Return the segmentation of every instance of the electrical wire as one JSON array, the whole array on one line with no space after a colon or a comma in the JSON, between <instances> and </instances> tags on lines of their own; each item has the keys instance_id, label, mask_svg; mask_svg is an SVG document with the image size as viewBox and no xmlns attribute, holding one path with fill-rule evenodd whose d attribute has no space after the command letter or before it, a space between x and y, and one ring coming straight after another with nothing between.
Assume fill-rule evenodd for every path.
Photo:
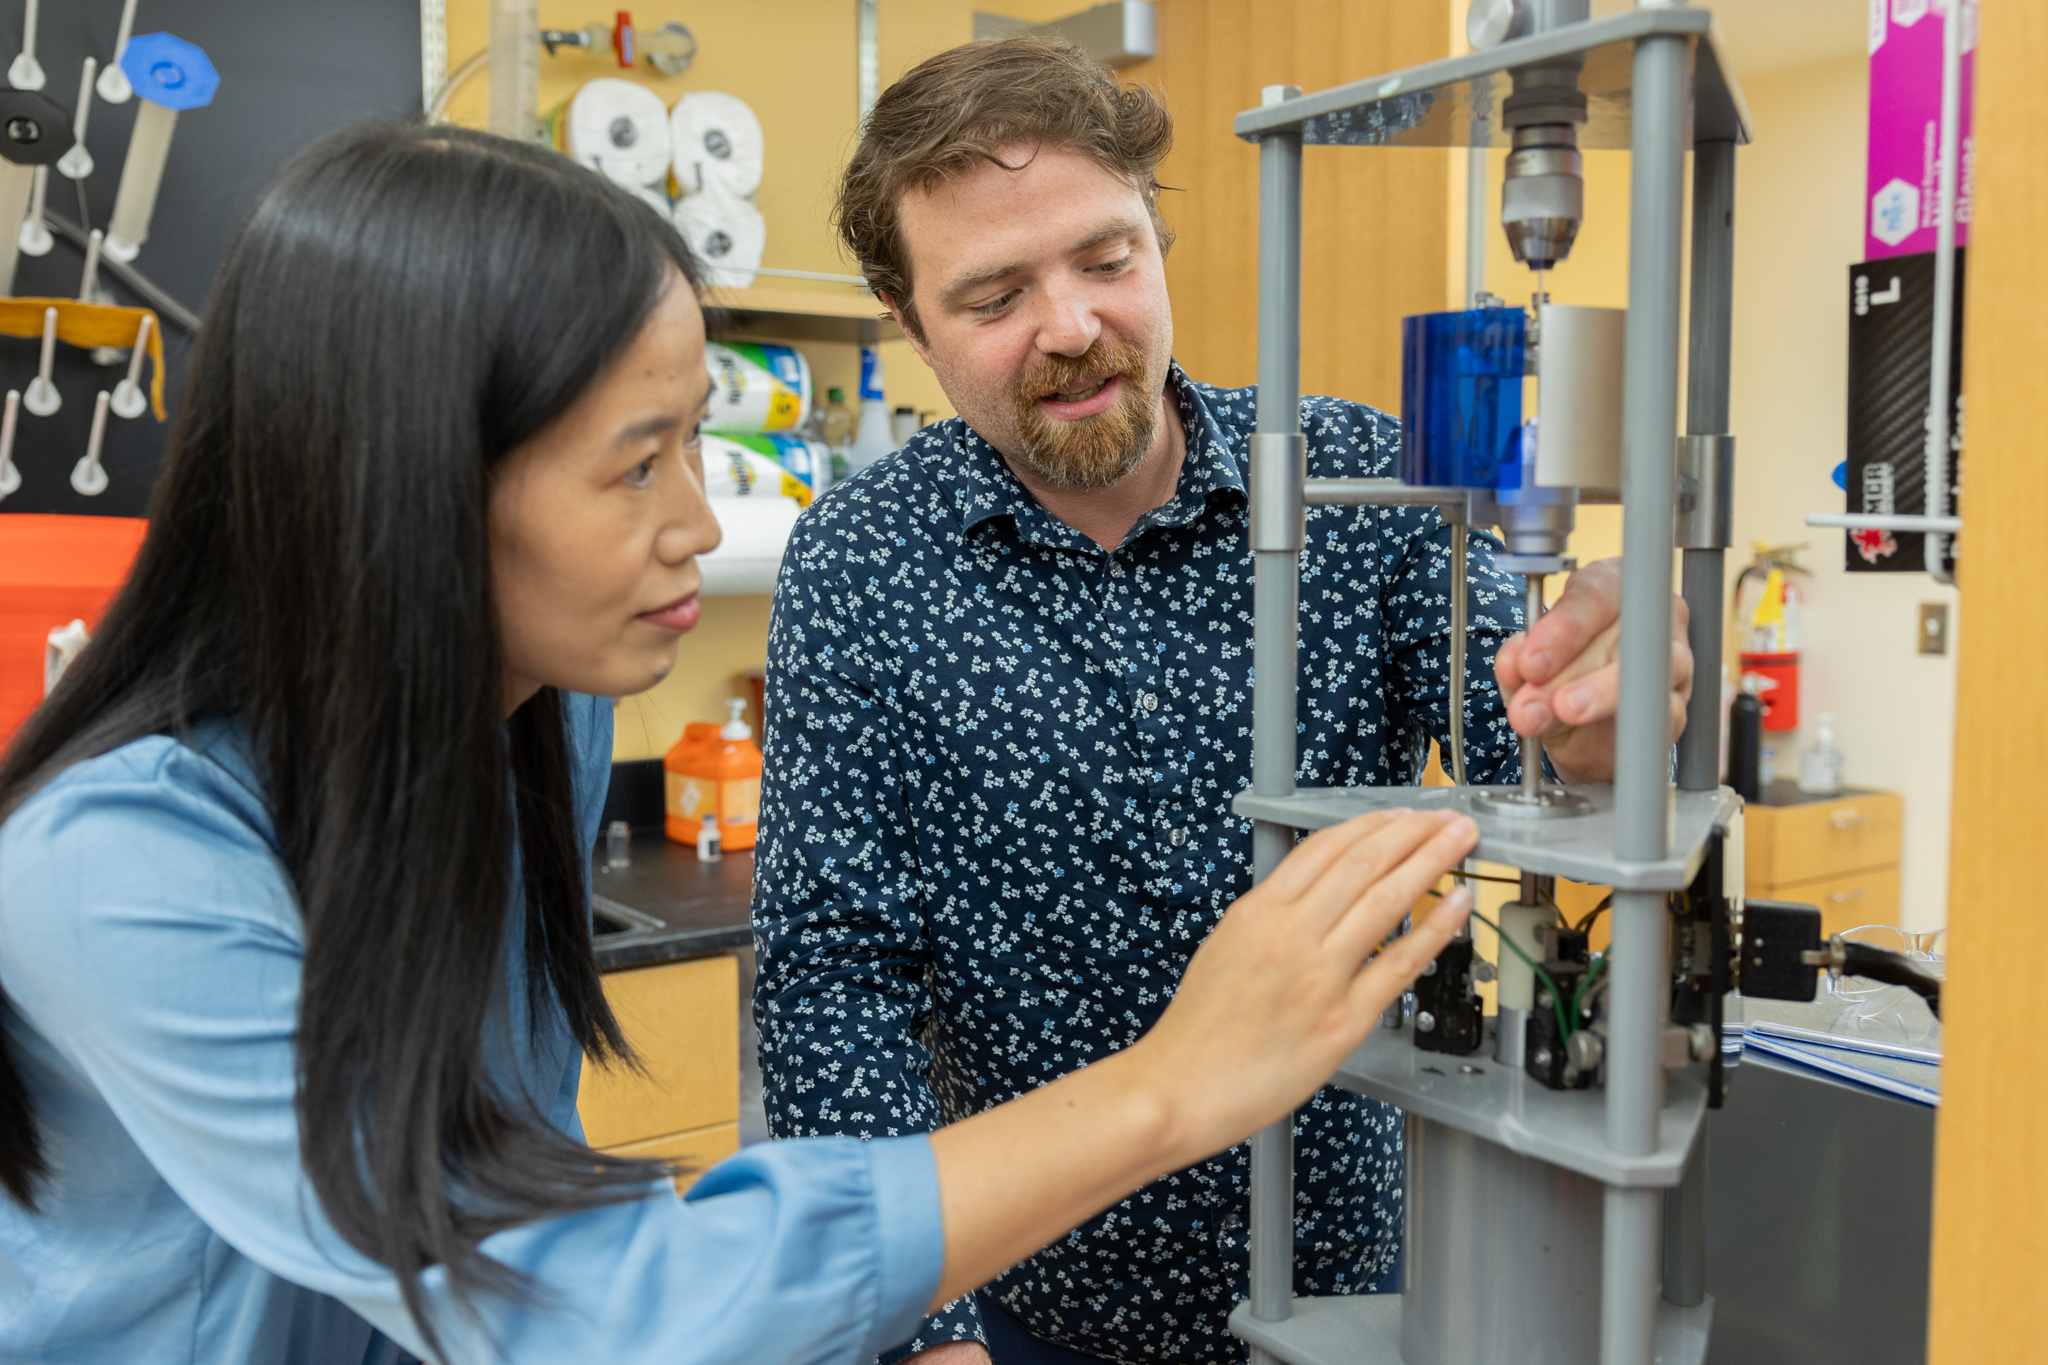
<instances>
[{"instance_id":1,"label":"electrical wire","mask_svg":"<svg viewBox=\"0 0 2048 1365\"><path fill-rule=\"evenodd\" d=\"M1610 908L1613 900L1612 892L1605 897L1585 916L1573 927L1578 932L1588 932L1601 914Z\"/></svg>"}]
</instances>

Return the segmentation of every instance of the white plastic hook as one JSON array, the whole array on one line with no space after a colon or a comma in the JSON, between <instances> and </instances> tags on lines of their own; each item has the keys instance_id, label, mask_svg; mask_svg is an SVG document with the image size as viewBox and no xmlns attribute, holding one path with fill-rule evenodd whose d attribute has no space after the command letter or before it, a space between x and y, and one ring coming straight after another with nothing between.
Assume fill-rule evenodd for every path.
<instances>
[{"instance_id":1,"label":"white plastic hook","mask_svg":"<svg viewBox=\"0 0 2048 1365\"><path fill-rule=\"evenodd\" d=\"M26 0L23 33L23 49L11 63L7 75L9 83L13 88L30 91L40 91L46 83L46 75L34 55L38 20L39 0Z\"/></svg>"},{"instance_id":2,"label":"white plastic hook","mask_svg":"<svg viewBox=\"0 0 2048 1365\"><path fill-rule=\"evenodd\" d=\"M35 167L29 211L20 229L17 245L23 254L38 257L48 254L53 247L53 237L46 224L45 209L49 167L44 165Z\"/></svg>"},{"instance_id":3,"label":"white plastic hook","mask_svg":"<svg viewBox=\"0 0 2048 1365\"><path fill-rule=\"evenodd\" d=\"M52 374L58 315L56 307L45 307L43 338L38 375L30 383L22 401L31 414L41 417L52 416L62 407L62 400L52 381Z\"/></svg>"},{"instance_id":4,"label":"white plastic hook","mask_svg":"<svg viewBox=\"0 0 2048 1365\"><path fill-rule=\"evenodd\" d=\"M100 99L115 106L124 103L133 96L133 87L120 64L126 51L132 30L137 0L125 0L118 28L113 56L98 78L96 88Z\"/></svg>"},{"instance_id":5,"label":"white plastic hook","mask_svg":"<svg viewBox=\"0 0 2048 1365\"><path fill-rule=\"evenodd\" d=\"M93 93L93 84L97 63L95 58L89 56L84 59L77 107L74 116L74 144L55 164L59 173L75 181L82 181L92 174L94 167L93 158L87 149L86 136Z\"/></svg>"},{"instance_id":6,"label":"white plastic hook","mask_svg":"<svg viewBox=\"0 0 2048 1365\"><path fill-rule=\"evenodd\" d=\"M103 390L98 393L86 454L75 466L71 476L71 486L82 496L97 496L107 488L109 479L100 461L102 446L110 403L110 394Z\"/></svg>"},{"instance_id":7,"label":"white plastic hook","mask_svg":"<svg viewBox=\"0 0 2048 1365\"><path fill-rule=\"evenodd\" d=\"M77 297L81 302L94 302L97 292L97 276L104 235L101 229L95 229L89 234L79 290Z\"/></svg>"},{"instance_id":8,"label":"white plastic hook","mask_svg":"<svg viewBox=\"0 0 2048 1365\"><path fill-rule=\"evenodd\" d=\"M5 400L4 415L0 415L0 501L19 489L22 480L18 468L12 461L12 451L16 430L21 396L19 390L8 390Z\"/></svg>"},{"instance_id":9,"label":"white plastic hook","mask_svg":"<svg viewBox=\"0 0 2048 1365\"><path fill-rule=\"evenodd\" d=\"M139 382L154 316L146 313L140 322L136 339L131 355L127 375L113 390L112 410L123 419L133 419L141 415L149 405Z\"/></svg>"}]
</instances>

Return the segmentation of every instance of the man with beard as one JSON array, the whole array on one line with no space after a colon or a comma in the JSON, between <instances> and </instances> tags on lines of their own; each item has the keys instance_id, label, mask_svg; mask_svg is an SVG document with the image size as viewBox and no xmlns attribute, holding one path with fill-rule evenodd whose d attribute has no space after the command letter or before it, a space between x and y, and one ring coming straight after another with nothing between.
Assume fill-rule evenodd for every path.
<instances>
[{"instance_id":1,"label":"man with beard","mask_svg":"<svg viewBox=\"0 0 2048 1365\"><path fill-rule=\"evenodd\" d=\"M765 765L754 909L766 1112L776 1134L880 1136L929 1129L1010 1098L1131 1043L1160 1015L1192 951L1251 877L1250 825L1229 810L1250 775L1251 584L1244 482L1255 392L1197 384L1174 366L1155 171L1171 140L1167 111L1066 45L1014 38L940 53L891 86L874 108L839 192L838 223L852 254L960 412L822 499L800 521L786 554L771 627ZM1204 1364L1243 1357L1224 1320L1246 1290L1248 1169L1243 1148L1159 1181L928 1322L897 1358L958 1365L1110 1360ZM1428 738L1448 734L1449 531L1433 509L1311 508L1301 587L1299 779L1308 786L1416 782ZM1612 562L1582 569L1534 635L1517 637L1519 585L1494 568L1490 538L1470 536L1470 657L1498 673L1467 696L1468 773L1478 783L1519 779L1516 731L1541 735L1558 777L1611 779L1618 577ZM1400 1232L1401 1126L1389 1107L1328 1088L1297 1116L1296 1288L1306 1294L1393 1288ZM1399 424L1358 403L1307 397L1301 407L1313 475L1386 477L1395 469ZM1680 635L1672 716L1681 723L1691 666Z\"/></svg>"}]
</instances>

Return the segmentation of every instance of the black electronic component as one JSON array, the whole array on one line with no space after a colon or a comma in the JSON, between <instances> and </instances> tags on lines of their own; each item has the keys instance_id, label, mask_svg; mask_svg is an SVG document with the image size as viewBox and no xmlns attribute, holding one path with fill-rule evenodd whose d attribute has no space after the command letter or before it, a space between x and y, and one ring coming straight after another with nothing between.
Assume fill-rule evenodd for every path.
<instances>
[{"instance_id":1,"label":"black electronic component","mask_svg":"<svg viewBox=\"0 0 2048 1365\"><path fill-rule=\"evenodd\" d=\"M1534 986L1534 1002L1527 1019L1524 1053L1524 1071L1550 1089L1579 1089L1588 1087L1594 1078L1571 1064L1566 1036L1561 1030L1560 1017L1568 1017L1574 997L1578 995L1589 969L1581 962L1551 960L1544 965L1551 982L1538 978ZM1560 998L1552 995L1552 984L1562 994Z\"/></svg>"},{"instance_id":2,"label":"black electronic component","mask_svg":"<svg viewBox=\"0 0 2048 1365\"><path fill-rule=\"evenodd\" d=\"M1482 1003L1475 990L1473 980L1474 943L1470 938L1453 939L1415 982L1414 1040L1418 1049L1460 1055L1477 1052L1482 1038Z\"/></svg>"},{"instance_id":3,"label":"black electronic component","mask_svg":"<svg viewBox=\"0 0 2048 1365\"><path fill-rule=\"evenodd\" d=\"M1821 951L1821 911L1814 905L1750 899L1745 904L1740 955L1740 989L1745 996L1811 1003L1816 997L1817 972L1802 955Z\"/></svg>"},{"instance_id":4,"label":"black electronic component","mask_svg":"<svg viewBox=\"0 0 2048 1365\"><path fill-rule=\"evenodd\" d=\"M1714 1039L1720 1039L1724 998L1730 987L1731 908L1722 881L1725 830L1717 827L1709 840L1699 871L1683 896L1676 898L1671 936L1672 968L1671 1022L1681 1026L1707 1025ZM1708 1057L1708 1106L1719 1109L1725 1099L1725 1077L1718 1042Z\"/></svg>"}]
</instances>

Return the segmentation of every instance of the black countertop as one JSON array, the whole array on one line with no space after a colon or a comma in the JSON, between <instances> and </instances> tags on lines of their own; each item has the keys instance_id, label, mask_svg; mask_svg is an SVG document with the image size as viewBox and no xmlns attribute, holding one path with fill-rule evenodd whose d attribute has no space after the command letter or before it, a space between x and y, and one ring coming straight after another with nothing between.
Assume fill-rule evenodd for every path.
<instances>
[{"instance_id":1,"label":"black countertop","mask_svg":"<svg viewBox=\"0 0 2048 1365\"><path fill-rule=\"evenodd\" d=\"M601 972L640 967L730 951L751 944L750 909L753 868L753 852L730 853L715 863L700 862L692 849L676 844L657 832L636 832L632 840L630 866L618 869L608 867L602 841L594 852L592 882L596 924L595 953Z\"/></svg>"}]
</instances>

